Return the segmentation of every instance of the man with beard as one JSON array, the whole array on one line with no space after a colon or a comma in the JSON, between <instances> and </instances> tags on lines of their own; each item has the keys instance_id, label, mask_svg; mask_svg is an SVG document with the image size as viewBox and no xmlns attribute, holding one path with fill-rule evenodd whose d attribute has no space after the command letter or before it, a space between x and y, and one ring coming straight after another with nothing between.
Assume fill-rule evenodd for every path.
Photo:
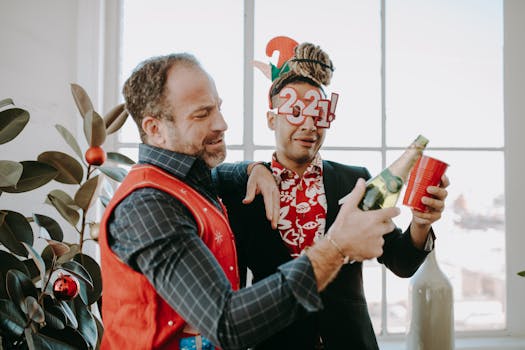
<instances>
[{"instance_id":1,"label":"man with beard","mask_svg":"<svg viewBox=\"0 0 525 350\"><path fill-rule=\"evenodd\" d=\"M149 59L138 66L126 82L123 89L127 109L137 125L143 142L139 147L139 164L132 168L107 207L101 222L100 246L103 283L102 312L105 328L101 349L243 349L259 342L283 328L305 312L318 311L322 306L319 294L335 276L345 261L369 259L382 254L383 235L394 228L391 218L399 214L397 207L364 213L356 207L365 190L364 180L360 182L342 209L327 238L319 242L303 256L279 267L277 272L248 288L240 290L235 243L225 212L212 184L211 170L224 160L226 152L224 136L227 126L220 110L221 103L214 82L192 55L174 54ZM249 172L265 174L250 186L247 192L272 194L276 189L273 177L263 166L251 166L231 175L244 180Z\"/></svg>"}]
</instances>

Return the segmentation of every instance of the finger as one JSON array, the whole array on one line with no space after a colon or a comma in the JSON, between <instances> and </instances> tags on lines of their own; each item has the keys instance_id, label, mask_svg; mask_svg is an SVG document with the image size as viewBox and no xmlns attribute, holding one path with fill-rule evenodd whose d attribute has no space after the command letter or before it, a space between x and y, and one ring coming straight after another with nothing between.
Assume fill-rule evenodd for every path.
<instances>
[{"instance_id":1,"label":"finger","mask_svg":"<svg viewBox=\"0 0 525 350\"><path fill-rule=\"evenodd\" d=\"M449 186L450 185L450 181L447 175L445 174L443 174L441 178L440 187L445 188Z\"/></svg>"},{"instance_id":2,"label":"finger","mask_svg":"<svg viewBox=\"0 0 525 350\"><path fill-rule=\"evenodd\" d=\"M344 205L341 208L341 210L350 210L348 209L344 209L345 207L348 208L355 208L363 197L364 194L366 189L366 184L364 180L365 179L359 178L355 186L351 192L340 200L339 203Z\"/></svg>"},{"instance_id":3,"label":"finger","mask_svg":"<svg viewBox=\"0 0 525 350\"><path fill-rule=\"evenodd\" d=\"M256 184L253 182L249 180L248 181L247 188L245 198L242 200L243 204L247 204L251 203L254 199L256 194Z\"/></svg>"},{"instance_id":4,"label":"finger","mask_svg":"<svg viewBox=\"0 0 525 350\"><path fill-rule=\"evenodd\" d=\"M271 220L272 228L276 230L279 221L280 215L280 195L279 191L274 191L273 194L273 201L274 205L272 221Z\"/></svg>"},{"instance_id":5,"label":"finger","mask_svg":"<svg viewBox=\"0 0 525 350\"><path fill-rule=\"evenodd\" d=\"M386 234L391 232L397 227L391 219L387 219L389 220L382 221L380 225L378 225L378 230L376 234L380 236L382 238L384 234Z\"/></svg>"},{"instance_id":6,"label":"finger","mask_svg":"<svg viewBox=\"0 0 525 350\"><path fill-rule=\"evenodd\" d=\"M388 208L384 208L373 211L377 216L378 214L378 220L381 221L386 222L390 221L391 223L391 219L399 215L401 211L398 207L392 207Z\"/></svg>"},{"instance_id":7,"label":"finger","mask_svg":"<svg viewBox=\"0 0 525 350\"><path fill-rule=\"evenodd\" d=\"M426 196L421 198L422 203L427 206L430 210L442 212L444 208L444 201L430 197L426 197Z\"/></svg>"},{"instance_id":8,"label":"finger","mask_svg":"<svg viewBox=\"0 0 525 350\"><path fill-rule=\"evenodd\" d=\"M439 187L433 186L429 186L426 191L437 199L444 201L448 194L448 192L446 189Z\"/></svg>"},{"instance_id":9,"label":"finger","mask_svg":"<svg viewBox=\"0 0 525 350\"><path fill-rule=\"evenodd\" d=\"M272 228L274 224L273 220L275 206L273 193L266 193L266 190L263 194L264 203L266 215L267 220L269 220L272 224Z\"/></svg>"}]
</instances>

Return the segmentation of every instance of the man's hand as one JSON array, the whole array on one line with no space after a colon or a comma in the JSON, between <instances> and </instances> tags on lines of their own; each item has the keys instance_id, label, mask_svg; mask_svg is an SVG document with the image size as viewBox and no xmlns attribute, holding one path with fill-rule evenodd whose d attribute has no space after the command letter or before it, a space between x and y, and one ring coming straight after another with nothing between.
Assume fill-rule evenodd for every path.
<instances>
[{"instance_id":1,"label":"man's hand","mask_svg":"<svg viewBox=\"0 0 525 350\"><path fill-rule=\"evenodd\" d=\"M395 225L391 219L400 213L399 208L385 208L377 210L363 211L357 207L364 194L366 189L366 184L363 179L359 179L353 191L348 195L328 233L335 240L342 250L351 260L360 261L377 257L382 255L384 242L383 235L394 230Z\"/></svg>"},{"instance_id":2,"label":"man's hand","mask_svg":"<svg viewBox=\"0 0 525 350\"><path fill-rule=\"evenodd\" d=\"M280 199L279 190L275 180L270 170L260 163L251 163L248 167L247 171L249 176L247 184L246 195L243 201L244 204L248 204L252 202L257 194L262 194L264 201L267 219L271 222L272 229L276 229L279 220L280 210Z\"/></svg>"},{"instance_id":3,"label":"man's hand","mask_svg":"<svg viewBox=\"0 0 525 350\"><path fill-rule=\"evenodd\" d=\"M426 205L429 211L425 212L422 212L412 209L412 220L410 228L410 233L415 246L422 249L426 241L428 233L432 224L440 219L445 206L445 200L448 195L448 191L445 189L449 186L450 182L447 176L443 175L439 186L428 186L427 191L431 196L426 196L421 199L422 203Z\"/></svg>"},{"instance_id":4,"label":"man's hand","mask_svg":"<svg viewBox=\"0 0 525 350\"><path fill-rule=\"evenodd\" d=\"M360 178L351 193L345 197L345 202L342 206L337 217L327 233L331 238L321 240L306 252L312 264L319 291L322 291L337 274L344 260L361 261L374 258L382 255L384 242L383 235L392 231L395 227L392 218L400 214L399 208L386 208L377 210L365 211L359 210L358 205L366 190L366 182Z\"/></svg>"}]
</instances>

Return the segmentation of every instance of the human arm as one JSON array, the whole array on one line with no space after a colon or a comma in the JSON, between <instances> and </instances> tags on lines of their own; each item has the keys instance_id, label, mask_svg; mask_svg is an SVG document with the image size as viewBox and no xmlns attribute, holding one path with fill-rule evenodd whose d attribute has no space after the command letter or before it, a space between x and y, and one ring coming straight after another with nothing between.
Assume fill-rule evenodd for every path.
<instances>
[{"instance_id":1,"label":"human arm","mask_svg":"<svg viewBox=\"0 0 525 350\"><path fill-rule=\"evenodd\" d=\"M279 218L280 206L279 190L275 180L270 170L266 167L265 163L244 161L235 163L224 163L212 170L212 178L219 194L222 198L229 191L241 191L246 188L242 202L247 205L252 202L257 194L262 194L265 206L266 217L271 223L272 228L276 230Z\"/></svg>"},{"instance_id":2,"label":"human arm","mask_svg":"<svg viewBox=\"0 0 525 350\"><path fill-rule=\"evenodd\" d=\"M318 288L321 292L335 276L340 269L334 269L334 254L339 255L339 259L344 259L348 261L361 261L377 257L382 254L384 241L383 235L395 228L392 218L399 214L399 208L387 208L371 211L363 211L358 208L358 204L365 193L366 186L365 181L361 178L357 182L354 188L341 207L337 216L327 233L328 238L317 243L305 253L311 258L318 283Z\"/></svg>"},{"instance_id":3,"label":"human arm","mask_svg":"<svg viewBox=\"0 0 525 350\"><path fill-rule=\"evenodd\" d=\"M324 240L315 245L308 254L279 267L279 272L241 291L233 292L224 274L211 254L196 234L196 225L188 211L178 201L159 191L144 189L140 198L132 201L133 193L116 208L115 221L110 226L110 234L113 238L112 249L128 265L144 274L165 300L188 322L213 342L225 349L237 349L251 345L262 340L293 321L301 310L319 311L322 306L317 290L322 290L338 271L343 261L342 256L331 244ZM357 199L345 204L331 232L343 251L353 259L376 257L381 253L382 234L391 229L391 217L397 215L398 210L393 208L364 213L356 208ZM361 197L364 192L364 183L362 180L359 189ZM363 236L361 243L352 242L358 236Z\"/></svg>"},{"instance_id":4,"label":"human arm","mask_svg":"<svg viewBox=\"0 0 525 350\"><path fill-rule=\"evenodd\" d=\"M444 207L447 194L446 187L450 184L448 179L444 174L440 187L429 186L428 192L437 198L423 197L423 201L429 208L429 212L423 213L418 211L412 210L413 216L411 223L403 234L399 228L385 236L385 241L384 254L377 260L386 266L395 274L400 277L410 277L415 273L427 255L433 248L435 238L431 224L440 219Z\"/></svg>"},{"instance_id":5,"label":"human arm","mask_svg":"<svg viewBox=\"0 0 525 350\"><path fill-rule=\"evenodd\" d=\"M412 220L410 226L410 234L414 245L419 249L424 249L432 224L440 219L445 206L445 200L448 194L446 188L449 186L450 182L447 176L443 174L441 181L440 186L429 186L426 191L434 197L424 196L421 201L428 207L428 212L422 212L412 209Z\"/></svg>"},{"instance_id":6,"label":"human arm","mask_svg":"<svg viewBox=\"0 0 525 350\"><path fill-rule=\"evenodd\" d=\"M116 239L111 245L114 252L128 265L145 275L163 298L190 324L213 342L225 349L239 349L252 345L287 325L303 310L318 311L321 306L316 283L309 260L305 257L292 263L291 266L284 265L279 268L279 272L251 287L234 293L225 275L212 254L197 235L197 226L191 215L182 204L165 193L151 189L135 191L141 194L138 198L132 195L124 200L115 210L115 222L110 225L110 235Z\"/></svg>"}]
</instances>

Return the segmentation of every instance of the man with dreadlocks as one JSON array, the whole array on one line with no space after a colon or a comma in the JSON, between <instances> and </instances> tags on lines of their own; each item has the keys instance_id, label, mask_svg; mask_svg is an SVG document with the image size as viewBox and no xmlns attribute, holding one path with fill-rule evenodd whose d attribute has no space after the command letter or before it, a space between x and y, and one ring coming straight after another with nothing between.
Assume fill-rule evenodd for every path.
<instances>
[{"instance_id":1,"label":"man with dreadlocks","mask_svg":"<svg viewBox=\"0 0 525 350\"><path fill-rule=\"evenodd\" d=\"M236 186L241 190L220 194L228 209L231 226L236 235L240 266L251 269L255 283L275 272L279 265L303 255L314 243L324 240L340 209L338 200L354 187L360 178L369 179L370 175L366 168L346 165L322 159L319 152L325 138L325 131L335 119L335 107L338 95L333 93L329 100L323 90L330 82L334 68L329 56L318 46L303 42L290 52L294 55L266 73L274 79L269 91L269 110L267 114L268 127L275 132L276 148L270 163L265 163L276 179L280 190L280 218L276 229L265 219L263 198L257 198L249 205L241 204L243 186ZM304 311L304 317L254 348L258 350L295 349L357 349L362 350L379 349L367 308L363 287L361 261L343 265L336 278L321 294L324 310L313 313ZM440 219L447 193L445 189L449 182L445 175L440 187L429 187L427 192L436 198L425 197L423 201L431 210L427 213L413 212L412 222L404 233L398 228L384 236L383 255L377 259L400 277L408 277L413 275L433 247L434 237L431 224ZM269 42L267 53L270 57L280 39L289 48L291 38L279 37ZM331 243L338 244L328 237Z\"/></svg>"}]
</instances>

